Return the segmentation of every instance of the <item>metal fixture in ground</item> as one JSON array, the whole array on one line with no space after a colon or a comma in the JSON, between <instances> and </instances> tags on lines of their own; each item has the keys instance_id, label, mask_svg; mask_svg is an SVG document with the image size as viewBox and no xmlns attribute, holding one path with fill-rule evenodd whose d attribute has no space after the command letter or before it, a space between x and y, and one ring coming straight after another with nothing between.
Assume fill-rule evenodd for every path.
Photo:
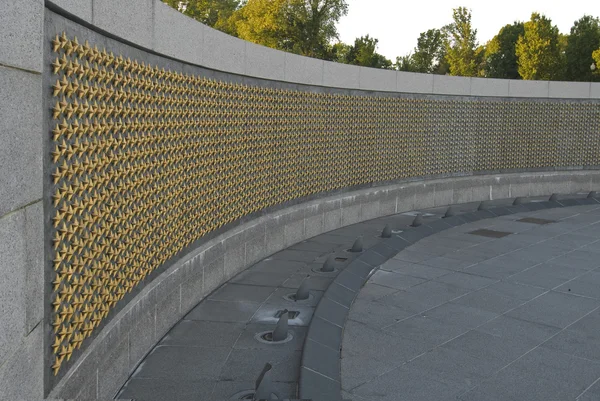
<instances>
[{"instance_id":1,"label":"metal fixture in ground","mask_svg":"<svg viewBox=\"0 0 600 401\"><path fill-rule=\"evenodd\" d=\"M306 277L302 282L298 288L298 289L294 295L294 301L306 301L310 296L310 292L308 289L308 284L309 284L308 280L311 276L306 276Z\"/></svg>"},{"instance_id":2,"label":"metal fixture in ground","mask_svg":"<svg viewBox=\"0 0 600 401\"><path fill-rule=\"evenodd\" d=\"M323 264L323 266L319 269L314 271L317 271L323 273L330 273L335 271L335 260L333 254L332 254L328 256L328 257Z\"/></svg>"},{"instance_id":3,"label":"metal fixture in ground","mask_svg":"<svg viewBox=\"0 0 600 401\"><path fill-rule=\"evenodd\" d=\"M555 193L554 193L550 196L549 201L554 202L558 200L558 195Z\"/></svg>"},{"instance_id":4,"label":"metal fixture in ground","mask_svg":"<svg viewBox=\"0 0 600 401\"><path fill-rule=\"evenodd\" d=\"M445 213L443 217L446 218L451 217L456 215L456 213L453 207L451 206L449 206Z\"/></svg>"},{"instance_id":5,"label":"metal fixture in ground","mask_svg":"<svg viewBox=\"0 0 600 401\"><path fill-rule=\"evenodd\" d=\"M392 234L392 231L390 226L388 225L390 224L386 224L382 232L381 237L384 238L391 238Z\"/></svg>"},{"instance_id":6,"label":"metal fixture in ground","mask_svg":"<svg viewBox=\"0 0 600 401\"><path fill-rule=\"evenodd\" d=\"M273 331L261 332L256 334L255 337L256 340L262 343L271 344L280 344L285 343L291 341L293 337L292 333L288 329L289 310L285 309L282 312L275 329Z\"/></svg>"},{"instance_id":7,"label":"metal fixture in ground","mask_svg":"<svg viewBox=\"0 0 600 401\"><path fill-rule=\"evenodd\" d=\"M418 227L422 225L422 216L423 215L419 214L417 215L416 215L412 223L411 222L411 227Z\"/></svg>"},{"instance_id":8,"label":"metal fixture in ground","mask_svg":"<svg viewBox=\"0 0 600 401\"><path fill-rule=\"evenodd\" d=\"M362 237L358 237L355 241L350 250L350 252L358 253L363 251L363 246Z\"/></svg>"},{"instance_id":9,"label":"metal fixture in ground","mask_svg":"<svg viewBox=\"0 0 600 401\"><path fill-rule=\"evenodd\" d=\"M524 198L522 197L518 197L513 201L513 205L520 205L524 203Z\"/></svg>"}]
</instances>

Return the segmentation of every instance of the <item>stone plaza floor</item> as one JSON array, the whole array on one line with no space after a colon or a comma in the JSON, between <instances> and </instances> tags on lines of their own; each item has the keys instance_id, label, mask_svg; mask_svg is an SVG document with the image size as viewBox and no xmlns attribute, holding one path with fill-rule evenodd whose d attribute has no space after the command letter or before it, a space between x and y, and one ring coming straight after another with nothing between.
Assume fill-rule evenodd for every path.
<instances>
[{"instance_id":1,"label":"stone plaza floor","mask_svg":"<svg viewBox=\"0 0 600 401\"><path fill-rule=\"evenodd\" d=\"M248 268L205 298L160 341L137 368L119 394L119 399L156 400L250 400L259 373L267 362L273 365L271 376L273 394L280 400L298 398L303 385L325 395L314 401L365 400L449 401L600 400L600 204L573 207L587 195L578 193L559 207L547 204L540 211L535 204L549 198L528 198L529 206L512 206L513 199L488 202L501 217L475 219L479 202L452 206L461 224L442 218L447 210L446 206L388 216L349 226L305 240ZM291 341L280 344L266 344L257 340L257 335L274 329L279 312L286 308L299 314L289 320ZM380 231L387 223L396 239L413 237L412 244L385 257L372 251L384 244ZM339 279L357 263L368 269L355 290L340 287ZM311 299L301 302L288 299L308 275ZM336 329L320 343L312 340L310 330L325 329L323 322ZM335 258L336 272L325 273L319 271L327 257ZM357 236L362 238L365 253L348 252ZM423 227L410 227L417 214L421 215Z\"/></svg>"},{"instance_id":2,"label":"stone plaza floor","mask_svg":"<svg viewBox=\"0 0 600 401\"><path fill-rule=\"evenodd\" d=\"M383 264L369 279L352 306L344 330L341 365L341 383L346 399L377 401L450 401L501 401L600 400L600 208L596 206L579 206L515 214L476 222L449 229L426 238L407 248Z\"/></svg>"}]
</instances>

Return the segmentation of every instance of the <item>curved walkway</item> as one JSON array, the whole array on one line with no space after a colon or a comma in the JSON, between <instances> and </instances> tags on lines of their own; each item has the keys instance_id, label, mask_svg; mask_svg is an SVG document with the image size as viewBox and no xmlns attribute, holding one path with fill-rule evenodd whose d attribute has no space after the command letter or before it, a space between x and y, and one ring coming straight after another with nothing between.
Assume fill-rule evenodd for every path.
<instances>
[{"instance_id":1,"label":"curved walkway","mask_svg":"<svg viewBox=\"0 0 600 401\"><path fill-rule=\"evenodd\" d=\"M407 248L383 264L362 289L351 308L345 327L342 346L341 379L344 397L352 400L471 401L600 400L600 221L600 204L542 210L483 220L449 229L426 238Z\"/></svg>"},{"instance_id":2,"label":"curved walkway","mask_svg":"<svg viewBox=\"0 0 600 401\"><path fill-rule=\"evenodd\" d=\"M364 399L417 400L497 399L511 400L511 394L485 392L486 380L511 371L509 357L519 358L533 348L539 336L562 333L564 321L596 309L600 304L593 294L595 287L594 258L600 255L595 222L600 221L600 201L580 194L561 197L560 202L548 202L546 198L527 198L522 205L512 206L513 199L486 201L484 210L478 211L479 202L452 206L453 217L442 219L447 208L434 208L371 220L311 238L259 262L213 292L173 328L144 359L117 396L142 400L251 400L256 381L266 362L274 365L269 374L272 392L280 399L310 398L316 400ZM280 312L286 308L295 314L290 320L290 341L280 344L266 344L258 340L256 334L274 330ZM583 373L572 367L581 359L577 356L568 361L567 383L575 374L578 386L598 377L594 367L585 366ZM309 274L310 300L296 303L288 298ZM318 272L328 256L335 257L335 273ZM356 238L361 236L365 253L348 252ZM581 289L573 285L563 292L560 284L579 277ZM542 270L536 258L554 259L549 269ZM380 232L387 223L392 229L392 238L382 239ZM484 331L483 325L501 322L497 332ZM418 213L423 224L416 228L410 226ZM477 343L482 351L496 350L494 354L476 355ZM521 317L509 314L530 304ZM529 316L538 313L549 321L536 321ZM499 339L498 344L485 342L486 335ZM490 230L475 235L469 232L485 227ZM537 380L534 374L520 372L521 376ZM548 299L558 305L537 304ZM213 270L203 272L209 282ZM555 380L560 389L570 388ZM516 222L524 216L530 220Z\"/></svg>"}]
</instances>

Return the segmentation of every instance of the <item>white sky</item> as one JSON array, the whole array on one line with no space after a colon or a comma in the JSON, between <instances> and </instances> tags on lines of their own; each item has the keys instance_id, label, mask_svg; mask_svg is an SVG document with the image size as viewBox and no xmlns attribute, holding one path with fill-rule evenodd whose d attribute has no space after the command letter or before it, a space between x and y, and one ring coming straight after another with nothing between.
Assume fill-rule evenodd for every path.
<instances>
[{"instance_id":1,"label":"white sky","mask_svg":"<svg viewBox=\"0 0 600 401\"><path fill-rule=\"evenodd\" d=\"M600 1L596 0L428 0L407 1L399 0L347 0L349 7L348 15L341 18L338 28L341 40L346 43L354 43L354 39L367 34L378 39L378 52L395 62L396 56L402 56L413 51L420 33L432 28L440 28L452 21L452 9L462 6L472 9L472 25L477 31L477 39L481 45L497 34L501 27L516 20L528 21L532 12L536 11L551 19L562 33L568 33L574 21L586 14L600 17Z\"/></svg>"}]
</instances>

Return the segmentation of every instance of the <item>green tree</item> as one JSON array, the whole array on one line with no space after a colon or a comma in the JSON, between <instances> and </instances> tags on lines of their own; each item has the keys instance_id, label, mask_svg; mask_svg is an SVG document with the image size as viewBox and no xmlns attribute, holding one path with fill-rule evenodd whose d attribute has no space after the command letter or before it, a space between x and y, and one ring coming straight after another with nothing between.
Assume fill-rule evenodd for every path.
<instances>
[{"instance_id":1,"label":"green tree","mask_svg":"<svg viewBox=\"0 0 600 401\"><path fill-rule=\"evenodd\" d=\"M552 25L551 20L537 13L533 13L530 21L524 23L524 33L519 39L516 46L516 53L518 61L518 69L519 73L523 79L532 80L554 80L561 79L562 75L562 60L560 39L558 28Z\"/></svg>"},{"instance_id":2,"label":"green tree","mask_svg":"<svg viewBox=\"0 0 600 401\"><path fill-rule=\"evenodd\" d=\"M232 15L238 36L243 39L263 45L312 57L330 59L332 50L331 41L337 37L336 24L343 15L347 14L348 7L345 0L249 0Z\"/></svg>"},{"instance_id":3,"label":"green tree","mask_svg":"<svg viewBox=\"0 0 600 401\"><path fill-rule=\"evenodd\" d=\"M354 45L348 47L343 59L342 62L349 64L357 65L376 68L386 68L388 69L392 67L392 62L380 54L376 52L378 41L376 38L372 38L368 35L355 39Z\"/></svg>"},{"instance_id":4,"label":"green tree","mask_svg":"<svg viewBox=\"0 0 600 401\"><path fill-rule=\"evenodd\" d=\"M238 36L242 39L268 47L280 49L284 48L290 36L288 20L289 8L289 0L248 0L246 4L234 13L231 18Z\"/></svg>"},{"instance_id":5,"label":"green tree","mask_svg":"<svg viewBox=\"0 0 600 401\"><path fill-rule=\"evenodd\" d=\"M520 36L524 35L524 26L522 22L514 22L513 24L509 24L501 28L498 34L486 45L485 58L485 76L493 78L520 79L516 53L516 45Z\"/></svg>"},{"instance_id":6,"label":"green tree","mask_svg":"<svg viewBox=\"0 0 600 401\"><path fill-rule=\"evenodd\" d=\"M417 40L417 45L411 57L411 66L416 72L429 73L438 73L443 70L442 66L445 62L446 50L445 44L446 38L446 32L441 29L429 29L428 31L422 32ZM447 69L441 73L446 73ZM401 58L404 61L408 61Z\"/></svg>"},{"instance_id":7,"label":"green tree","mask_svg":"<svg viewBox=\"0 0 600 401\"><path fill-rule=\"evenodd\" d=\"M165 3L187 15L207 25L223 31L230 34L235 34L234 28L230 23L230 19L233 14L240 6L240 0L187 0L183 1L179 0L163 0Z\"/></svg>"},{"instance_id":8,"label":"green tree","mask_svg":"<svg viewBox=\"0 0 600 401\"><path fill-rule=\"evenodd\" d=\"M480 63L479 57L482 55L476 51L478 46L476 38L477 30L473 29L471 23L471 11L464 7L453 9L453 22L448 28L448 38L446 41L446 59L448 63L450 75L467 76L477 76Z\"/></svg>"},{"instance_id":9,"label":"green tree","mask_svg":"<svg viewBox=\"0 0 600 401\"><path fill-rule=\"evenodd\" d=\"M590 70L594 69L593 70L594 77L596 78L600 77L600 48L599 48L592 53L592 57L594 61L593 64L593 68L591 63L590 65Z\"/></svg>"},{"instance_id":10,"label":"green tree","mask_svg":"<svg viewBox=\"0 0 600 401\"><path fill-rule=\"evenodd\" d=\"M290 51L307 56L321 58L327 58L330 42L338 37L336 25L340 18L348 13L348 5L346 0L289 0L290 5L288 14L289 34L289 40L284 49Z\"/></svg>"},{"instance_id":11,"label":"green tree","mask_svg":"<svg viewBox=\"0 0 600 401\"><path fill-rule=\"evenodd\" d=\"M414 62L414 55L410 54L400 57L401 56L396 57L396 61L393 65L393 68L399 71L414 72L423 72L421 71L417 71L417 67Z\"/></svg>"},{"instance_id":12,"label":"green tree","mask_svg":"<svg viewBox=\"0 0 600 401\"><path fill-rule=\"evenodd\" d=\"M589 68L593 61L592 54L600 45L600 21L596 18L586 15L574 23L571 28L565 51L566 65L566 72L565 79L572 81L590 81L592 78L592 72Z\"/></svg>"}]
</instances>

